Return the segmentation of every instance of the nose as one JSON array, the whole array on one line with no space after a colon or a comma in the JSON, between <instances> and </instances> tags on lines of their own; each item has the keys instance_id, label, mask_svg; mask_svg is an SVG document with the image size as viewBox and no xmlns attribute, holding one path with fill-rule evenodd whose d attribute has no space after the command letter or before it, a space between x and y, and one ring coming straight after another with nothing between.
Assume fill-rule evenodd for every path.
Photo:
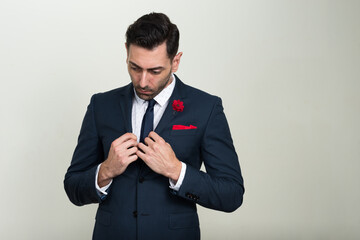
<instances>
[{"instance_id":1,"label":"nose","mask_svg":"<svg viewBox=\"0 0 360 240\"><path fill-rule=\"evenodd\" d=\"M139 85L141 88L145 88L146 87L148 82L147 81L147 73L146 71L142 71L140 78Z\"/></svg>"}]
</instances>

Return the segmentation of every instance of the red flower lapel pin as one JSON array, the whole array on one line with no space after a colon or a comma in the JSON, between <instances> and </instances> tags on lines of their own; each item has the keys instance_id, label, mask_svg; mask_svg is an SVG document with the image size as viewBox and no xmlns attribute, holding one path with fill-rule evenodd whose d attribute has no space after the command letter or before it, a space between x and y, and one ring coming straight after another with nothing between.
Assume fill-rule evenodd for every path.
<instances>
[{"instance_id":1,"label":"red flower lapel pin","mask_svg":"<svg viewBox=\"0 0 360 240\"><path fill-rule=\"evenodd\" d=\"M184 108L183 102L179 100L174 100L172 104L173 110L177 111L178 112L182 112Z\"/></svg>"}]
</instances>

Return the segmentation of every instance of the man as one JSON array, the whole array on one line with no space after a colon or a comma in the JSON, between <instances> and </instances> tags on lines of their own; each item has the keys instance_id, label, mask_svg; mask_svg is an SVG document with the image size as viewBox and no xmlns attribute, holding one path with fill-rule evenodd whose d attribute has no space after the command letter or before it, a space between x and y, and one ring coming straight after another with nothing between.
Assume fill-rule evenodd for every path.
<instances>
[{"instance_id":1,"label":"man","mask_svg":"<svg viewBox=\"0 0 360 240\"><path fill-rule=\"evenodd\" d=\"M229 212L236 210L242 203L244 188L240 168L220 98L208 94L186 85L174 74L178 69L182 53L178 52L179 33L176 25L172 24L166 15L159 13L151 13L140 18L129 27L126 34L127 65L131 81L129 85L104 93L96 94L92 97L85 116L71 164L65 176L64 184L67 195L73 203L80 206L91 203L99 203L93 235L93 239L200 239L199 222L196 207L196 203L208 208ZM199 171L203 162L207 172Z\"/></svg>"}]
</instances>

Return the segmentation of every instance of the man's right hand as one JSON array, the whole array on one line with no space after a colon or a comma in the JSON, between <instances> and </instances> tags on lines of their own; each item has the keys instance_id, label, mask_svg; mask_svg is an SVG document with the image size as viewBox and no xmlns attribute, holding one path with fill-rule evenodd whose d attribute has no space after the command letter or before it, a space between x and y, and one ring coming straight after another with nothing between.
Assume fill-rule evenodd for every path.
<instances>
[{"instance_id":1,"label":"man's right hand","mask_svg":"<svg viewBox=\"0 0 360 240\"><path fill-rule=\"evenodd\" d=\"M113 141L111 145L107 159L101 164L98 175L98 184L100 188L110 183L113 178L123 173L131 162L134 162L139 157L135 154L138 150L137 145L137 137L132 133L125 133L125 134Z\"/></svg>"}]
</instances>

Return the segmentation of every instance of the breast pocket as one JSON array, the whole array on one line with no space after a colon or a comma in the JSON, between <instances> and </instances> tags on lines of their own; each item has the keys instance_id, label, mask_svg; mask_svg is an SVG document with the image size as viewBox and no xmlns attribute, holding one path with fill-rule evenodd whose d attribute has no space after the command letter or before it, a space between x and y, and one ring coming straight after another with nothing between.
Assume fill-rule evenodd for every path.
<instances>
[{"instance_id":1,"label":"breast pocket","mask_svg":"<svg viewBox=\"0 0 360 240\"><path fill-rule=\"evenodd\" d=\"M178 136L191 135L195 135L197 133L197 129L186 129L184 130L172 130L171 132L171 136Z\"/></svg>"},{"instance_id":2,"label":"breast pocket","mask_svg":"<svg viewBox=\"0 0 360 240\"><path fill-rule=\"evenodd\" d=\"M199 131L196 129L193 129L189 130L173 130L169 139L169 143L175 153L177 158L184 163L193 165L195 164L194 160L199 158L200 144Z\"/></svg>"}]
</instances>

